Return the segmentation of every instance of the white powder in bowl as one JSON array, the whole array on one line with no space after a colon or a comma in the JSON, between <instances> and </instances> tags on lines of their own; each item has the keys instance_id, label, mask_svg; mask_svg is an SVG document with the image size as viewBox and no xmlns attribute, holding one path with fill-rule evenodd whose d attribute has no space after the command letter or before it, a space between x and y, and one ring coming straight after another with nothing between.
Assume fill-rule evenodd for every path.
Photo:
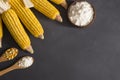
<instances>
[{"instance_id":1,"label":"white powder in bowl","mask_svg":"<svg viewBox=\"0 0 120 80\"><path fill-rule=\"evenodd\" d=\"M93 21L94 15L94 10L90 3L89 3L86 1L79 1L81 2L76 2L75 4L70 6L68 14L70 21L77 26L81 26L82 27L83 26L87 26L90 22L91 24L92 19Z\"/></svg>"},{"instance_id":2,"label":"white powder in bowl","mask_svg":"<svg viewBox=\"0 0 120 80\"><path fill-rule=\"evenodd\" d=\"M26 68L31 66L33 63L33 58L29 56L25 56L27 57L23 57L19 62L18 60L18 66L22 68Z\"/></svg>"}]
</instances>

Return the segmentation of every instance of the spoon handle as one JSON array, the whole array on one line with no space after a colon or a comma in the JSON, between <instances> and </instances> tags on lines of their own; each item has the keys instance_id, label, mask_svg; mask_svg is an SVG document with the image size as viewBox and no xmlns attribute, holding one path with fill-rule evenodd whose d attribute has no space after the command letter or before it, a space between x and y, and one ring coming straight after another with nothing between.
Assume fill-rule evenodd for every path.
<instances>
[{"instance_id":1,"label":"spoon handle","mask_svg":"<svg viewBox=\"0 0 120 80\"><path fill-rule=\"evenodd\" d=\"M16 69L16 67L12 66L4 70L0 71L0 76L2 76L7 73Z\"/></svg>"},{"instance_id":2,"label":"spoon handle","mask_svg":"<svg viewBox=\"0 0 120 80\"><path fill-rule=\"evenodd\" d=\"M0 57L0 63L3 62L7 61L8 60L2 57Z\"/></svg>"}]
</instances>

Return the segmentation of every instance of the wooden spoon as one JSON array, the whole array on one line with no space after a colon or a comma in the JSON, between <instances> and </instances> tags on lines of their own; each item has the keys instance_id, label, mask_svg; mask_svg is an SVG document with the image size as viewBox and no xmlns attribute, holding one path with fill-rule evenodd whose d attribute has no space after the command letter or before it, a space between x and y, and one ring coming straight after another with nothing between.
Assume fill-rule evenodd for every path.
<instances>
[{"instance_id":1,"label":"wooden spoon","mask_svg":"<svg viewBox=\"0 0 120 80\"><path fill-rule=\"evenodd\" d=\"M33 64L34 60L33 58L29 56L26 56L22 58L18 61L12 66L4 70L0 71L0 76L1 76L11 71L18 69L24 69L29 67Z\"/></svg>"},{"instance_id":2,"label":"wooden spoon","mask_svg":"<svg viewBox=\"0 0 120 80\"><path fill-rule=\"evenodd\" d=\"M17 56L18 52L18 49L14 48L9 48L11 49L7 49L0 58L0 62L3 62L8 61L13 59Z\"/></svg>"}]
</instances>

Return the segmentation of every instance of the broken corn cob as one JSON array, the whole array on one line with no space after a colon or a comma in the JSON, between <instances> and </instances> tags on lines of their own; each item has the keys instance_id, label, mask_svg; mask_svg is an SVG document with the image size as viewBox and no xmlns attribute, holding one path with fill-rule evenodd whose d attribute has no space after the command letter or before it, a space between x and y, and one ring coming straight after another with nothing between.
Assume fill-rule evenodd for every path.
<instances>
[{"instance_id":1,"label":"broken corn cob","mask_svg":"<svg viewBox=\"0 0 120 80\"><path fill-rule=\"evenodd\" d=\"M66 10L67 8L67 4L66 0L49 0L57 4L63 6Z\"/></svg>"},{"instance_id":2,"label":"broken corn cob","mask_svg":"<svg viewBox=\"0 0 120 80\"><path fill-rule=\"evenodd\" d=\"M0 17L0 49L2 46L2 40L3 34L2 23L1 14Z\"/></svg>"},{"instance_id":3,"label":"broken corn cob","mask_svg":"<svg viewBox=\"0 0 120 80\"><path fill-rule=\"evenodd\" d=\"M8 10L3 13L2 12L2 17L3 21L5 24L7 28L11 34L12 36L21 48L30 52L31 53L33 53L33 51L31 47L31 43L29 38L24 29L17 16L15 12L11 9Z\"/></svg>"},{"instance_id":4,"label":"broken corn cob","mask_svg":"<svg viewBox=\"0 0 120 80\"><path fill-rule=\"evenodd\" d=\"M15 9L15 13L16 12L18 16L21 20L25 26L32 34L33 35L35 35L33 36L39 38L44 39L44 34L43 36L44 32L44 31L41 25L37 19L29 8L25 8L25 6L22 0L10 0L9 4L10 2L11 6L11 7L14 11Z\"/></svg>"},{"instance_id":5,"label":"broken corn cob","mask_svg":"<svg viewBox=\"0 0 120 80\"><path fill-rule=\"evenodd\" d=\"M47 0L30 0L33 2L35 9L36 9L49 18L53 20L58 20L56 21L62 22L62 17L61 19L60 12Z\"/></svg>"}]
</instances>

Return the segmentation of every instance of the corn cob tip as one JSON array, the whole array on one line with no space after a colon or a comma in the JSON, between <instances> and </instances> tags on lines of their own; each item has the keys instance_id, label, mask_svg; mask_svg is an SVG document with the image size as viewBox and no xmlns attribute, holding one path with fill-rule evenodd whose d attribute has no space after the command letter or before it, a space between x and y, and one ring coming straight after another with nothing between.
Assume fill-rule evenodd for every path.
<instances>
[{"instance_id":1,"label":"corn cob tip","mask_svg":"<svg viewBox=\"0 0 120 80\"><path fill-rule=\"evenodd\" d=\"M43 40L44 39L44 35L40 35L39 38Z\"/></svg>"},{"instance_id":2,"label":"corn cob tip","mask_svg":"<svg viewBox=\"0 0 120 80\"><path fill-rule=\"evenodd\" d=\"M34 53L34 51L32 47L32 46L29 47L25 50L29 52L32 54Z\"/></svg>"},{"instance_id":3,"label":"corn cob tip","mask_svg":"<svg viewBox=\"0 0 120 80\"><path fill-rule=\"evenodd\" d=\"M2 48L2 41L0 39L0 48Z\"/></svg>"},{"instance_id":4,"label":"corn cob tip","mask_svg":"<svg viewBox=\"0 0 120 80\"><path fill-rule=\"evenodd\" d=\"M63 20L61 16L59 14L58 16L57 14L56 19L58 22L63 22Z\"/></svg>"},{"instance_id":5,"label":"corn cob tip","mask_svg":"<svg viewBox=\"0 0 120 80\"><path fill-rule=\"evenodd\" d=\"M65 2L61 3L61 6L65 8L66 10L68 6L68 5L66 1L66 0L63 1Z\"/></svg>"}]
</instances>

